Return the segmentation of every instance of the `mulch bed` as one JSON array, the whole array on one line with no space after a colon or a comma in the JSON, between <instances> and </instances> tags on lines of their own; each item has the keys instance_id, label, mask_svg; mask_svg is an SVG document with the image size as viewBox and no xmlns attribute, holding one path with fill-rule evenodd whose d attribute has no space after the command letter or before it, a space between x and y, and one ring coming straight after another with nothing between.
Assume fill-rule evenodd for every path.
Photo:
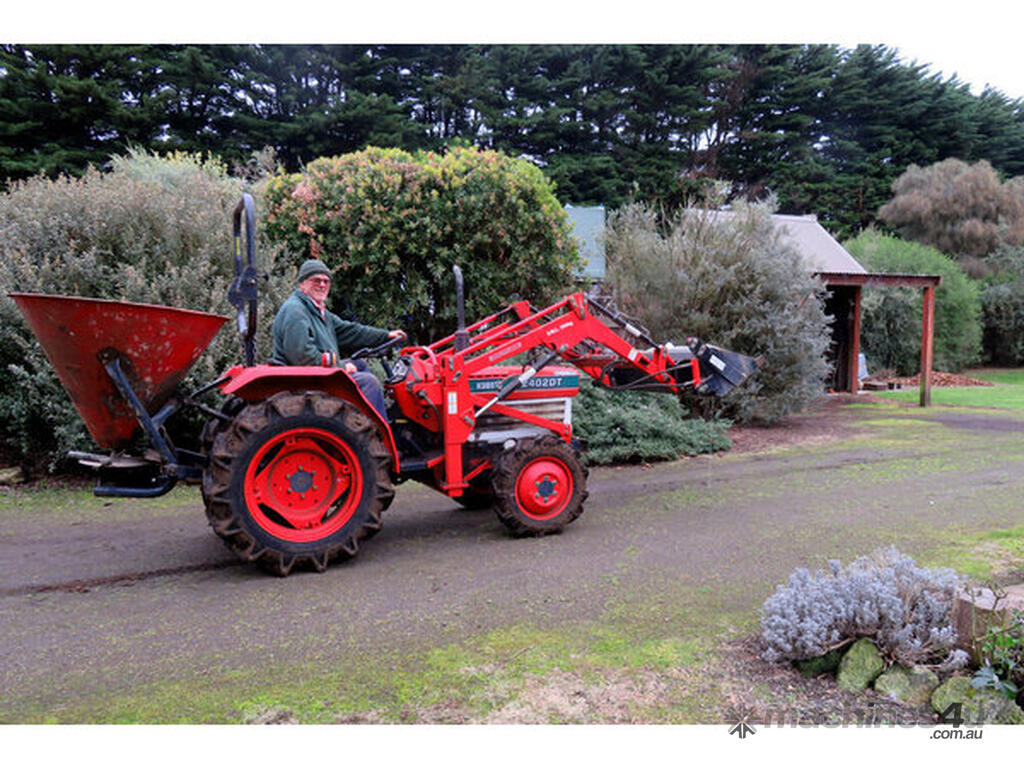
<instances>
[{"instance_id":1,"label":"mulch bed","mask_svg":"<svg viewBox=\"0 0 1024 768\"><path fill-rule=\"evenodd\" d=\"M932 371L929 380L932 387L994 386L994 383L968 377L963 375L936 371ZM902 387L909 388L919 387L921 382L920 373L912 377L891 379L893 381L902 385Z\"/></svg>"}]
</instances>

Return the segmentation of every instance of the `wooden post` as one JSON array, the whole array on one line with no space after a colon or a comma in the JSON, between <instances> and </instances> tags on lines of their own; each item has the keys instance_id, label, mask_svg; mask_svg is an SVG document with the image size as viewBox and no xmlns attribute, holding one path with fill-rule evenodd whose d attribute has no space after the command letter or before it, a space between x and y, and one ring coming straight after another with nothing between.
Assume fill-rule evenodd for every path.
<instances>
[{"instance_id":1,"label":"wooden post","mask_svg":"<svg viewBox=\"0 0 1024 768\"><path fill-rule=\"evenodd\" d=\"M850 333L850 360L849 369L850 373L849 392L856 394L859 390L859 366L861 319L861 302L862 286L858 285L853 287L853 298L852 319Z\"/></svg>"},{"instance_id":2,"label":"wooden post","mask_svg":"<svg viewBox=\"0 0 1024 768\"><path fill-rule=\"evenodd\" d=\"M923 307L921 353L920 407L928 407L931 403L931 394L930 377L933 361L933 347L935 292L934 286L926 286L923 290Z\"/></svg>"}]
</instances>

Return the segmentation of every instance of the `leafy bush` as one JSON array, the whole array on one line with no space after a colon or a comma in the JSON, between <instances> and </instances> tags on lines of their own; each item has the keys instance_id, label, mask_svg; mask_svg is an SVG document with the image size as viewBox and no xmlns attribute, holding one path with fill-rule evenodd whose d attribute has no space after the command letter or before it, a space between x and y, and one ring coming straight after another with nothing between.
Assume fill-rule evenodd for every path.
<instances>
[{"instance_id":1,"label":"leafy bush","mask_svg":"<svg viewBox=\"0 0 1024 768\"><path fill-rule=\"evenodd\" d=\"M912 164L893 184L894 198L879 210L880 219L899 230L904 237L958 257L984 257L993 252L1000 243L1024 244L1024 186L1019 178L1003 182L991 164L984 160L971 165L955 158L950 158L924 168Z\"/></svg>"},{"instance_id":2,"label":"leafy bush","mask_svg":"<svg viewBox=\"0 0 1024 768\"><path fill-rule=\"evenodd\" d=\"M690 419L676 398L662 394L637 392L613 392L583 380L580 394L574 401L574 434L587 443L587 462L593 464L604 464L676 459L680 457L726 450L731 446L726 433L729 422Z\"/></svg>"},{"instance_id":3,"label":"leafy bush","mask_svg":"<svg viewBox=\"0 0 1024 768\"><path fill-rule=\"evenodd\" d=\"M1019 703L1024 703L1024 611L1013 611L1007 625L990 627L983 636L980 650L985 663L978 671L972 681L976 688L992 688L1011 698L1016 698Z\"/></svg>"},{"instance_id":4,"label":"leafy bush","mask_svg":"<svg viewBox=\"0 0 1024 768\"><path fill-rule=\"evenodd\" d=\"M828 368L824 356L830 340L828 322L822 306L823 287L803 265L800 256L782 241L772 221L770 204L738 204L732 212L682 209L663 227L653 210L640 205L629 205L611 215L605 235L609 277L620 308L641 320L656 339L681 343L690 335L749 356L765 355L766 363L753 377L714 406L722 415L742 421L753 419L773 421L799 409L823 392ZM692 398L687 402L696 408L705 404Z\"/></svg>"},{"instance_id":5,"label":"leafy bush","mask_svg":"<svg viewBox=\"0 0 1024 768\"><path fill-rule=\"evenodd\" d=\"M981 307L978 285L967 277L955 260L933 248L882 234L874 230L867 230L843 245L867 270L872 272L941 275L942 280L935 292L935 324L933 346L934 368L945 371L958 371L979 361L981 352ZM888 368L904 376L919 372L920 356L922 304L921 288L884 286L865 288L862 301L862 348L871 368Z\"/></svg>"},{"instance_id":6,"label":"leafy bush","mask_svg":"<svg viewBox=\"0 0 1024 768\"><path fill-rule=\"evenodd\" d=\"M862 637L870 637L888 661L906 665L939 663L949 668L965 666L968 659L966 653L955 649L956 635L950 616L955 590L962 586L963 578L950 569L919 568L912 559L892 547L855 560L845 567L837 560L829 561L829 573L800 568L766 600L761 610L761 632L765 645L764 658L769 661L800 660L817 657Z\"/></svg>"},{"instance_id":7,"label":"leafy bush","mask_svg":"<svg viewBox=\"0 0 1024 768\"><path fill-rule=\"evenodd\" d=\"M992 364L1004 366L1016 366L1024 364L1024 248L1001 247L989 260L995 272L989 276L981 293L983 328L983 346L986 359Z\"/></svg>"},{"instance_id":8,"label":"leafy bush","mask_svg":"<svg viewBox=\"0 0 1024 768\"><path fill-rule=\"evenodd\" d=\"M267 233L293 249L322 259L335 271L334 309L344 316L349 308L359 321L387 327L404 327L418 343L429 343L455 330L456 306L452 265L460 265L466 278L466 320L479 319L499 309L514 292L541 306L572 288L572 273L580 259L567 217L554 195L552 184L531 163L494 152L455 147L443 155L421 152L414 155L397 149L369 148L361 152L311 162L302 173L274 177L268 181Z\"/></svg>"},{"instance_id":9,"label":"leafy bush","mask_svg":"<svg viewBox=\"0 0 1024 768\"><path fill-rule=\"evenodd\" d=\"M24 291L153 303L226 315L233 312L225 297L233 272L230 216L242 193L241 182L228 176L223 165L216 160L178 153L161 157L138 151L113 159L110 173L92 169L79 179L37 177L13 184L0 198L0 316L5 332L0 342L0 438L18 461L45 461L53 470L68 449L95 450L77 413L8 292ZM210 380L241 357L233 324L227 323L191 372L185 386ZM263 287L264 306L276 306L288 291L295 272L275 267L276 249L263 246L258 253L260 264L272 277ZM269 351L269 325L274 313L263 310L261 320L261 349ZM196 425L183 423L181 428L190 431Z\"/></svg>"}]
</instances>

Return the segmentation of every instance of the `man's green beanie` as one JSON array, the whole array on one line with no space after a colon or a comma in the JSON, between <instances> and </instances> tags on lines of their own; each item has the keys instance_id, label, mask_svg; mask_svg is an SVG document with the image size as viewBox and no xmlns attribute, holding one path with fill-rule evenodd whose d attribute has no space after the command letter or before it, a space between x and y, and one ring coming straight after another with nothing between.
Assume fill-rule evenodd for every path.
<instances>
[{"instance_id":1,"label":"man's green beanie","mask_svg":"<svg viewBox=\"0 0 1024 768\"><path fill-rule=\"evenodd\" d=\"M315 275L322 274L331 277L331 270L321 261L317 259L307 259L301 266L298 273L297 282L300 283Z\"/></svg>"}]
</instances>

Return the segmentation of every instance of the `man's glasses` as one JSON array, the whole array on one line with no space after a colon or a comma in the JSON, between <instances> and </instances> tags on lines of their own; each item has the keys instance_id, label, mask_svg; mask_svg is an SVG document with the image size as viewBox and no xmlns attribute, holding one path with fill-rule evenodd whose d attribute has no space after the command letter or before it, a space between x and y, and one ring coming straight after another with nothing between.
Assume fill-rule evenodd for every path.
<instances>
[{"instance_id":1,"label":"man's glasses","mask_svg":"<svg viewBox=\"0 0 1024 768\"><path fill-rule=\"evenodd\" d=\"M314 277L309 279L309 281L314 284L323 285L330 285L332 281L328 278L324 277Z\"/></svg>"}]
</instances>

